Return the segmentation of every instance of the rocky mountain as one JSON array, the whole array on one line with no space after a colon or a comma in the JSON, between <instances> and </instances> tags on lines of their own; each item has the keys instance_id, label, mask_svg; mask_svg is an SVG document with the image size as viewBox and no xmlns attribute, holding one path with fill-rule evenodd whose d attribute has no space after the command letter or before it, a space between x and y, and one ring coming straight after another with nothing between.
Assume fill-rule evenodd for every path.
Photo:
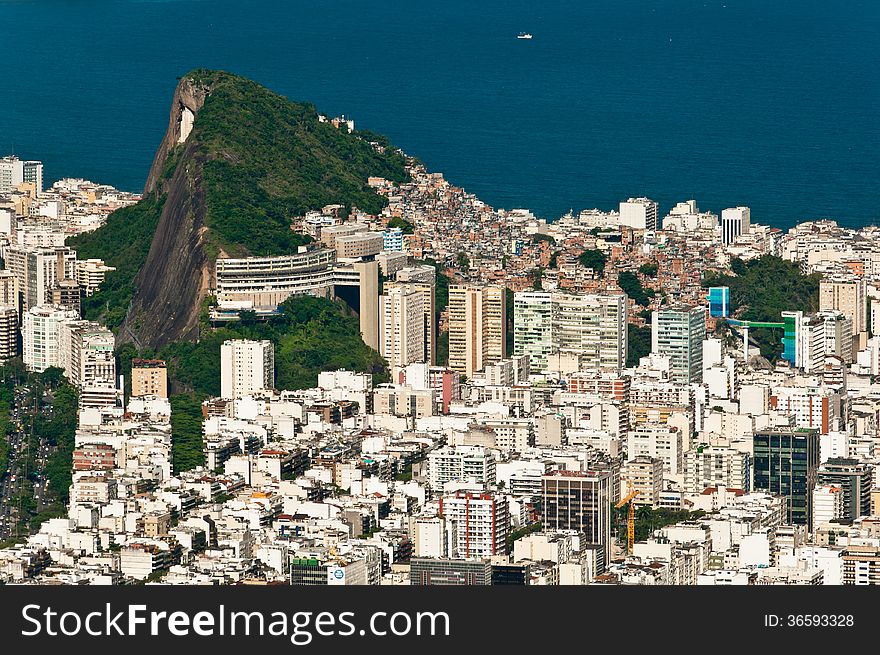
<instances>
[{"instance_id":1,"label":"rocky mountain","mask_svg":"<svg viewBox=\"0 0 880 655\"><path fill-rule=\"evenodd\" d=\"M198 337L199 317L207 292L213 284L215 258L222 254L233 256L280 254L293 251L307 239L289 229L292 218L331 203L379 212L384 202L366 183L371 175L397 180L406 178L404 157L392 148L376 149L369 143L382 137L339 129L321 120L314 106L289 100L248 79L220 71L195 70L181 78L173 95L167 131L157 150L140 204L115 212L101 229L69 240L81 257L100 257L116 268L99 293L85 301L84 313L118 329L118 341L153 350L177 341L192 341Z\"/></svg>"}]
</instances>

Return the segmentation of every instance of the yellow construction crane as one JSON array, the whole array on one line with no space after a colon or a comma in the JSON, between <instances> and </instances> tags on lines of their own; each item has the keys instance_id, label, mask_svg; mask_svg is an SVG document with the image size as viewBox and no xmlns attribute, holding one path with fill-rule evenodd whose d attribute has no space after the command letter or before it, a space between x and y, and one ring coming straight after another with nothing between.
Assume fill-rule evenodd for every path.
<instances>
[{"instance_id":1,"label":"yellow construction crane","mask_svg":"<svg viewBox=\"0 0 880 655\"><path fill-rule=\"evenodd\" d=\"M635 511L632 501L640 492L634 489L631 479L627 479L627 485L628 491L626 496L621 499L614 508L619 509L629 503L627 525L627 555L632 553L634 542L634 533Z\"/></svg>"}]
</instances>

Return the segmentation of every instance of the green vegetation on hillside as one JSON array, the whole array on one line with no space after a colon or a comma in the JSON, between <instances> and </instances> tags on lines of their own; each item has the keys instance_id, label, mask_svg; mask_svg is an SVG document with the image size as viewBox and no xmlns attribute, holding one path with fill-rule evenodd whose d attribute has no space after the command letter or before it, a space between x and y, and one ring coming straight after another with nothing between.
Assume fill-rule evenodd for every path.
<instances>
[{"instance_id":1,"label":"green vegetation on hillside","mask_svg":"<svg viewBox=\"0 0 880 655\"><path fill-rule=\"evenodd\" d=\"M349 133L318 121L318 111L310 104L293 102L252 81L228 73L198 70L187 75L212 89L196 119L186 147L195 142L198 158L204 162L203 186L205 194L208 254L213 257L220 247L233 255L260 255L288 253L310 239L290 230L292 218L330 204L342 204L349 211L353 206L375 214L387 202L368 186L367 177L377 176L396 181L406 180L405 159L384 137L364 132ZM80 259L99 258L118 270L108 274L100 291L83 302L84 317L102 321L114 330L122 323L134 292L134 280L146 260L166 197L153 192L136 205L115 211L100 229L67 240ZM180 145L171 150L163 168L162 183L167 184L179 165L192 163ZM368 141L380 142L386 149L380 154Z\"/></svg>"},{"instance_id":2,"label":"green vegetation on hillside","mask_svg":"<svg viewBox=\"0 0 880 655\"><path fill-rule=\"evenodd\" d=\"M627 367L637 366L641 358L650 354L652 341L652 331L650 326L640 327L630 323L627 327L628 333L628 352L626 364Z\"/></svg>"},{"instance_id":3,"label":"green vegetation on hillside","mask_svg":"<svg viewBox=\"0 0 880 655\"><path fill-rule=\"evenodd\" d=\"M182 342L170 344L157 352L153 351L137 353L134 347L127 345L120 349L123 369L132 357L160 357L168 362L170 377L178 389L203 397L220 395L220 349L223 342L229 339L271 340L275 346L276 386L281 389L298 389L314 387L317 383L318 373L323 370L345 369L373 373L379 382L385 379L385 362L378 353L365 345L360 336L359 320L343 302L308 296L294 296L279 307L280 314L267 321L246 320L230 323L223 327L203 330L198 343Z\"/></svg>"},{"instance_id":4,"label":"green vegetation on hillside","mask_svg":"<svg viewBox=\"0 0 880 655\"><path fill-rule=\"evenodd\" d=\"M654 291L644 289L637 275L629 271L622 271L618 277L618 285L628 297L632 298L638 305L644 306L648 306L650 302L650 298L654 295Z\"/></svg>"},{"instance_id":5,"label":"green vegetation on hillside","mask_svg":"<svg viewBox=\"0 0 880 655\"><path fill-rule=\"evenodd\" d=\"M387 228L400 228L403 234L413 234L415 229L414 225L402 218L398 217L393 217L387 224Z\"/></svg>"},{"instance_id":6,"label":"green vegetation on hillside","mask_svg":"<svg viewBox=\"0 0 880 655\"><path fill-rule=\"evenodd\" d=\"M589 249L581 253L578 258L578 262L583 266L594 270L597 275L602 275L607 261L607 256L601 250Z\"/></svg>"},{"instance_id":7,"label":"green vegetation on hillside","mask_svg":"<svg viewBox=\"0 0 880 655\"><path fill-rule=\"evenodd\" d=\"M212 231L210 238L229 252L237 254L269 255L290 252L303 243L303 238L290 230L291 218L329 204L344 204L348 210L355 206L370 213L379 213L386 201L367 185L367 178L373 175L400 182L406 179L405 158L390 147L381 154L365 140L318 120L318 112L312 104L293 102L250 80L226 73L200 70L189 75L197 81L209 85L211 90L197 116L190 139L195 139L206 160L204 167L208 226Z\"/></svg>"},{"instance_id":8,"label":"green vegetation on hillside","mask_svg":"<svg viewBox=\"0 0 880 655\"><path fill-rule=\"evenodd\" d=\"M649 263L642 264L639 268L639 272L643 275L647 277L656 277L658 270L658 264L655 262L647 262Z\"/></svg>"},{"instance_id":9,"label":"green vegetation on hillside","mask_svg":"<svg viewBox=\"0 0 880 655\"><path fill-rule=\"evenodd\" d=\"M703 282L704 286L730 286L731 313L738 319L756 321L781 322L781 312L801 310L806 313L818 311L818 294L820 274L803 275L797 263L787 261L777 257L768 255L745 262L735 258L731 263L731 270L740 271L738 275L707 274ZM763 328L750 330L750 335L760 346L762 355L772 361L782 353L781 329L770 329Z\"/></svg>"},{"instance_id":10,"label":"green vegetation on hillside","mask_svg":"<svg viewBox=\"0 0 880 655\"><path fill-rule=\"evenodd\" d=\"M93 320L100 320L113 330L122 323L134 290L134 281L148 254L154 233L160 217L164 200L155 194L151 194L135 205L117 210L108 217L107 223L96 231L75 236L67 240L67 244L76 251L79 260L94 258L103 259L107 265L115 267L116 271L108 273L99 291L92 296L82 298L82 312L84 317Z\"/></svg>"}]
</instances>

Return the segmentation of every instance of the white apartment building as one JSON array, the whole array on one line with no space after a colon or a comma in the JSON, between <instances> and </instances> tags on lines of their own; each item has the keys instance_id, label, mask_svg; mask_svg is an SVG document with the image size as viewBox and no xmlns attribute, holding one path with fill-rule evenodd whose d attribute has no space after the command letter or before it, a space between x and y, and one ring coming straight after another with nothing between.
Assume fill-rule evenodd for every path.
<instances>
[{"instance_id":1,"label":"white apartment building","mask_svg":"<svg viewBox=\"0 0 880 655\"><path fill-rule=\"evenodd\" d=\"M750 227L750 207L739 206L734 208L727 208L722 210L721 218L722 238L722 243L726 245L734 243L739 235L748 234Z\"/></svg>"},{"instance_id":2,"label":"white apartment building","mask_svg":"<svg viewBox=\"0 0 880 655\"><path fill-rule=\"evenodd\" d=\"M440 515L457 526L457 537L455 545L455 556L464 559L490 557L494 555L505 555L507 551L506 541L510 525L508 500L504 495L487 493L476 494L460 492L453 495L442 496L440 504Z\"/></svg>"},{"instance_id":3,"label":"white apartment building","mask_svg":"<svg viewBox=\"0 0 880 655\"><path fill-rule=\"evenodd\" d=\"M409 532L413 545L413 556L418 557L451 558L453 549L457 543L457 524L441 516L423 517L409 517Z\"/></svg>"},{"instance_id":4,"label":"white apartment building","mask_svg":"<svg viewBox=\"0 0 880 655\"><path fill-rule=\"evenodd\" d=\"M429 472L428 477L432 488L436 490L442 490L447 482L454 481L472 481L485 487L494 484L496 480L496 461L492 453L486 448L479 446L460 445L455 447L449 446L433 451L428 457Z\"/></svg>"},{"instance_id":5,"label":"white apartment building","mask_svg":"<svg viewBox=\"0 0 880 655\"><path fill-rule=\"evenodd\" d=\"M836 310L841 312L852 321L852 331L854 336L867 331L867 308L866 285L864 278L854 276L834 275L821 280L819 291L819 311Z\"/></svg>"},{"instance_id":6,"label":"white apartment building","mask_svg":"<svg viewBox=\"0 0 880 655\"><path fill-rule=\"evenodd\" d=\"M506 358L506 287L496 285L480 286L450 285L448 307L449 368L464 374L471 379L476 372L483 371L486 366Z\"/></svg>"},{"instance_id":7,"label":"white apartment building","mask_svg":"<svg viewBox=\"0 0 880 655\"><path fill-rule=\"evenodd\" d=\"M104 281L107 273L117 270L113 267L106 265L104 261L100 259L77 260L75 278L86 296L92 296Z\"/></svg>"},{"instance_id":8,"label":"white apartment building","mask_svg":"<svg viewBox=\"0 0 880 655\"><path fill-rule=\"evenodd\" d=\"M823 524L843 518L844 514L844 493L841 487L829 484L817 484L812 492L813 498L813 525L816 529Z\"/></svg>"},{"instance_id":9,"label":"white apartment building","mask_svg":"<svg viewBox=\"0 0 880 655\"><path fill-rule=\"evenodd\" d=\"M51 305L39 305L31 308L23 317L22 331L23 351L23 361L29 369L36 372L41 372L50 367L58 367L60 363L59 354L61 325L65 322L79 320L78 312Z\"/></svg>"},{"instance_id":10,"label":"white apartment building","mask_svg":"<svg viewBox=\"0 0 880 655\"><path fill-rule=\"evenodd\" d=\"M7 193L16 189L23 183L31 183L35 185L36 193L43 193L43 164L38 161L26 161L14 156L0 157L0 193Z\"/></svg>"},{"instance_id":11,"label":"white apartment building","mask_svg":"<svg viewBox=\"0 0 880 655\"><path fill-rule=\"evenodd\" d=\"M560 352L577 354L580 370L619 370L625 366L627 355L627 297L622 294L591 294L579 295L563 293L531 292L519 292L514 295L514 352L518 355L529 355L531 372L535 373L547 370L550 355Z\"/></svg>"},{"instance_id":12,"label":"white apartment building","mask_svg":"<svg viewBox=\"0 0 880 655\"><path fill-rule=\"evenodd\" d=\"M223 308L273 309L293 295L328 296L332 290L334 279L333 266L336 260L335 250L325 249L307 250L303 247L302 252L282 256L238 258L221 258L216 261L216 293L219 306Z\"/></svg>"},{"instance_id":13,"label":"white apartment building","mask_svg":"<svg viewBox=\"0 0 880 655\"><path fill-rule=\"evenodd\" d=\"M631 429L627 435L627 455L629 459L645 456L662 460L664 474L674 476L683 472L683 459L685 444L685 440L681 430L668 425L656 423L646 423Z\"/></svg>"},{"instance_id":14,"label":"white apartment building","mask_svg":"<svg viewBox=\"0 0 880 655\"><path fill-rule=\"evenodd\" d=\"M274 388L274 346L271 341L229 340L221 344L221 397L230 399L239 398L253 393L259 390Z\"/></svg>"},{"instance_id":15,"label":"white apartment building","mask_svg":"<svg viewBox=\"0 0 880 655\"><path fill-rule=\"evenodd\" d=\"M796 427L803 428L817 428L820 434L826 434L830 431L836 429L837 419L841 418L841 399L839 394L833 390L825 387L801 387L779 386L773 388L769 400L770 408L784 415L790 415L794 417Z\"/></svg>"},{"instance_id":16,"label":"white apartment building","mask_svg":"<svg viewBox=\"0 0 880 655\"><path fill-rule=\"evenodd\" d=\"M689 451L684 455L685 477L685 491L691 493L700 493L708 487L722 487L733 489L749 490L751 473L750 468L750 455L732 448L720 446L700 446Z\"/></svg>"},{"instance_id":17,"label":"white apartment building","mask_svg":"<svg viewBox=\"0 0 880 655\"><path fill-rule=\"evenodd\" d=\"M0 362L4 362L8 359L17 356L18 316L17 307L6 304L0 304Z\"/></svg>"},{"instance_id":18,"label":"white apartment building","mask_svg":"<svg viewBox=\"0 0 880 655\"><path fill-rule=\"evenodd\" d=\"M494 433L495 447L508 452L523 452L530 446L534 445L535 439L535 426L532 418L504 418L500 419L484 419L478 422L480 426Z\"/></svg>"},{"instance_id":19,"label":"white apartment building","mask_svg":"<svg viewBox=\"0 0 880 655\"><path fill-rule=\"evenodd\" d=\"M659 506L662 487L664 467L663 459L641 455L633 458L624 463L620 472L620 485L621 495L628 494L630 485L638 494L633 500L633 505L637 507L644 506L655 508Z\"/></svg>"},{"instance_id":20,"label":"white apartment building","mask_svg":"<svg viewBox=\"0 0 880 655\"><path fill-rule=\"evenodd\" d=\"M645 197L631 198L619 204L619 219L620 225L642 230L656 230L658 227L658 203Z\"/></svg>"},{"instance_id":21,"label":"white apartment building","mask_svg":"<svg viewBox=\"0 0 880 655\"><path fill-rule=\"evenodd\" d=\"M17 246L5 249L6 266L16 276L18 288L22 295L22 312L25 312L32 307L52 303L52 291L62 279L74 280L76 276L76 253L67 247L55 248L32 248Z\"/></svg>"},{"instance_id":22,"label":"white apartment building","mask_svg":"<svg viewBox=\"0 0 880 655\"><path fill-rule=\"evenodd\" d=\"M388 363L389 367L404 367L412 363L422 362L426 361L426 325L423 294L417 289L399 286L387 290L379 299L379 333L380 353Z\"/></svg>"},{"instance_id":23,"label":"white apartment building","mask_svg":"<svg viewBox=\"0 0 880 655\"><path fill-rule=\"evenodd\" d=\"M61 323L59 338L59 367L63 369L69 381L76 386L115 385L116 378L115 355L114 357L115 339L113 333L105 327L95 322L79 320Z\"/></svg>"}]
</instances>

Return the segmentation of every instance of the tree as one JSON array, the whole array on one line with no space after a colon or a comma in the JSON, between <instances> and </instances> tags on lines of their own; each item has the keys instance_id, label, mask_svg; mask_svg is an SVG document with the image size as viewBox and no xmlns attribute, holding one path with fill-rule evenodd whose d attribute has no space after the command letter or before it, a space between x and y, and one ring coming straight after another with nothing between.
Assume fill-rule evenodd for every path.
<instances>
[{"instance_id":1,"label":"tree","mask_svg":"<svg viewBox=\"0 0 880 655\"><path fill-rule=\"evenodd\" d=\"M747 262L737 259L733 260L731 266L736 275L706 275L703 282L705 287L724 286L730 287L730 302L732 314L743 320L770 322L781 322L781 311L800 310L809 313L818 310L819 274L803 275L798 264L773 256L767 255ZM772 361L782 355L781 329L756 328L750 331L750 335L760 346L762 356Z\"/></svg>"},{"instance_id":2,"label":"tree","mask_svg":"<svg viewBox=\"0 0 880 655\"><path fill-rule=\"evenodd\" d=\"M658 264L655 262L649 262L647 263L643 264L639 267L639 271L642 275L653 278L657 276L658 270Z\"/></svg>"},{"instance_id":3,"label":"tree","mask_svg":"<svg viewBox=\"0 0 880 655\"><path fill-rule=\"evenodd\" d=\"M593 269L597 275L602 275L607 261L607 257L604 252L594 249L589 249L582 252L578 258L579 263L584 267Z\"/></svg>"},{"instance_id":4,"label":"tree","mask_svg":"<svg viewBox=\"0 0 880 655\"><path fill-rule=\"evenodd\" d=\"M457 267L463 272L468 272L469 268L469 259L467 255L464 251L460 251L457 255Z\"/></svg>"},{"instance_id":5,"label":"tree","mask_svg":"<svg viewBox=\"0 0 880 655\"><path fill-rule=\"evenodd\" d=\"M630 323L627 327L628 345L627 367L637 366L640 359L651 352L652 336L652 332L650 327L640 327Z\"/></svg>"},{"instance_id":6,"label":"tree","mask_svg":"<svg viewBox=\"0 0 880 655\"><path fill-rule=\"evenodd\" d=\"M623 291L638 304L642 306L648 306L650 302L649 294L643 288L640 281L636 275L629 271L622 271L618 277L618 284Z\"/></svg>"},{"instance_id":7,"label":"tree","mask_svg":"<svg viewBox=\"0 0 880 655\"><path fill-rule=\"evenodd\" d=\"M42 382L47 388L52 390L56 389L66 381L64 374L64 370L58 367L50 366L40 373L40 378Z\"/></svg>"},{"instance_id":8,"label":"tree","mask_svg":"<svg viewBox=\"0 0 880 655\"><path fill-rule=\"evenodd\" d=\"M393 217L387 224L387 228L400 228L404 234L414 234L414 225L402 218L398 217Z\"/></svg>"},{"instance_id":9,"label":"tree","mask_svg":"<svg viewBox=\"0 0 880 655\"><path fill-rule=\"evenodd\" d=\"M172 432L172 459L175 473L190 470L205 463L205 458L203 446L202 429L203 420L201 408L202 398L191 394L177 394L170 397L172 412L171 416Z\"/></svg>"},{"instance_id":10,"label":"tree","mask_svg":"<svg viewBox=\"0 0 880 655\"><path fill-rule=\"evenodd\" d=\"M533 269L530 274L532 278L533 284L533 288L536 290L542 290L543 288L542 282L543 274L543 268L539 267Z\"/></svg>"}]
</instances>

